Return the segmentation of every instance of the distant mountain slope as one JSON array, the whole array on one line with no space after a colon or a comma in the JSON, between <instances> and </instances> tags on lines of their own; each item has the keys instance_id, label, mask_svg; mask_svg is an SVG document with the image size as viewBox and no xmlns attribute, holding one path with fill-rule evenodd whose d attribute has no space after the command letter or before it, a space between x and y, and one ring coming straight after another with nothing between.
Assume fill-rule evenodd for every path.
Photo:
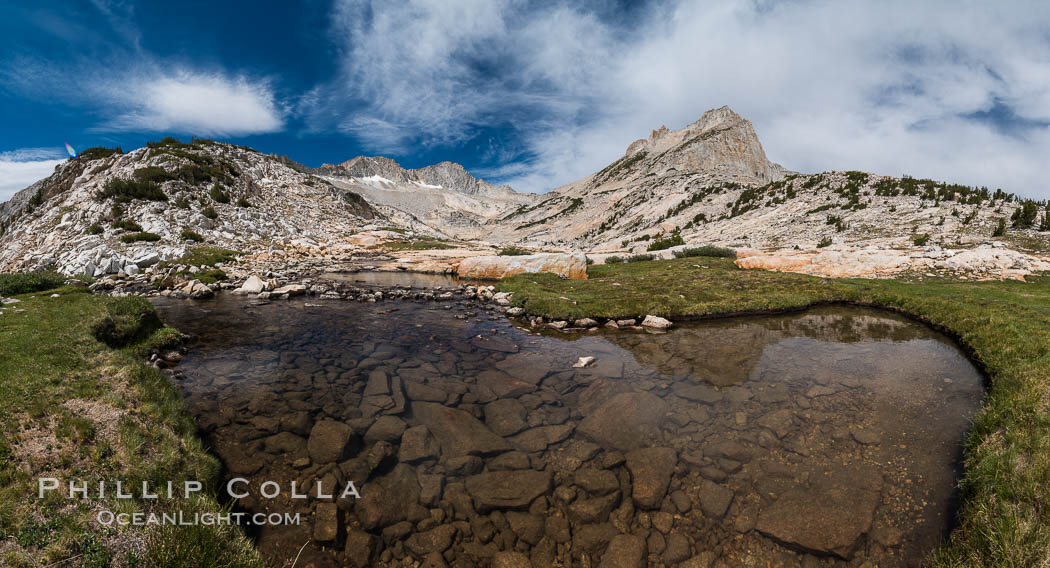
<instances>
[{"instance_id":1,"label":"distant mountain slope","mask_svg":"<svg viewBox=\"0 0 1050 568\"><path fill-rule=\"evenodd\" d=\"M460 164L448 161L418 169L406 169L390 158L359 156L337 165L325 164L315 171L333 184L360 194L376 205L388 207L445 234L462 238L483 238L485 231L484 226L513 207L533 202L537 197L533 194L518 193L508 186L494 186L469 174Z\"/></svg>"},{"instance_id":2,"label":"distant mountain slope","mask_svg":"<svg viewBox=\"0 0 1050 568\"><path fill-rule=\"evenodd\" d=\"M200 239L214 245L241 250L256 250L283 246L302 238L326 242L354 232L378 219L378 212L359 195L307 173L293 170L278 159L245 148L209 141L184 144L171 138L124 154L97 149L58 166L54 174L17 193L11 201L0 206L0 271L52 268L70 274L104 271L110 267L149 263L182 255L187 247Z\"/></svg>"}]
</instances>

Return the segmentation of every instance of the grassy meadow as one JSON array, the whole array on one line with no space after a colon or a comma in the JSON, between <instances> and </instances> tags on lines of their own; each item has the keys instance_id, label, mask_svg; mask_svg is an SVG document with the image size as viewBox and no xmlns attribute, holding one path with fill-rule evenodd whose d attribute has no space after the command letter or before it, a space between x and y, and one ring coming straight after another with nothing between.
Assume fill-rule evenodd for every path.
<instances>
[{"instance_id":1,"label":"grassy meadow","mask_svg":"<svg viewBox=\"0 0 1050 568\"><path fill-rule=\"evenodd\" d=\"M162 325L151 305L141 297L114 298L91 295L85 287L60 286L63 279L46 276L0 275L0 293L22 300L0 311L0 484L0 565L14 567L67 566L169 566L246 567L263 565L249 542L237 528L210 526L148 528L105 526L97 521L98 511L159 513L181 509L186 514L221 511L214 497L222 476L219 462L203 449L178 390L168 378L144 360L147 353L179 342L180 334ZM141 487L143 480L163 488L170 479L181 489L183 480L201 481L206 489L198 499L179 500L112 499L114 481L122 480L126 487ZM86 480L91 488L103 480L110 484L108 496L70 499L59 489L37 499L37 478L58 478L65 490L69 480Z\"/></svg>"},{"instance_id":2,"label":"grassy meadow","mask_svg":"<svg viewBox=\"0 0 1050 568\"><path fill-rule=\"evenodd\" d=\"M960 484L963 500L958 527L928 561L932 566L1017 567L1050 566L1050 276L1031 276L1028 282L1006 281L976 282L933 278L889 280L833 279L737 268L729 258L692 257L669 260L590 266L587 281L564 280L550 274L520 275L500 282L500 289L514 293L513 304L534 315L567 320L584 317L628 318L651 314L678 320L792 310L823 303L836 302L878 306L906 313L954 336L988 375L988 395L965 444L965 472Z\"/></svg>"}]
</instances>

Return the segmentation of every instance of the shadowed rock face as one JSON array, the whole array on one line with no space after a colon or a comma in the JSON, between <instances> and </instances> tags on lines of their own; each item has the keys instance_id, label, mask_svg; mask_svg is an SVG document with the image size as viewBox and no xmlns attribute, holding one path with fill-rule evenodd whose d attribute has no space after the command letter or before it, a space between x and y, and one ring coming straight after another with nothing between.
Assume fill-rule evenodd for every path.
<instances>
[{"instance_id":1,"label":"shadowed rock face","mask_svg":"<svg viewBox=\"0 0 1050 568\"><path fill-rule=\"evenodd\" d=\"M534 255L508 256L484 256L467 258L460 262L458 269L458 277L468 279L499 279L523 273L552 273L569 279L580 280L587 278L586 256L582 254L538 254Z\"/></svg>"}]
</instances>

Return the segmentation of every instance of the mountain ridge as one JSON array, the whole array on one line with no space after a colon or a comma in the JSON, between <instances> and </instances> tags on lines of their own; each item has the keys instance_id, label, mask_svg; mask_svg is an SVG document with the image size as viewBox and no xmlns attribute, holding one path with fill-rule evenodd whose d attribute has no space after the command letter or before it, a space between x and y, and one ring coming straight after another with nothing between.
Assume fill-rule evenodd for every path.
<instances>
[{"instance_id":1,"label":"mountain ridge","mask_svg":"<svg viewBox=\"0 0 1050 568\"><path fill-rule=\"evenodd\" d=\"M314 172L323 176L353 178L366 178L378 176L397 183L415 182L427 185L443 187L469 195L503 196L517 192L508 185L493 185L469 173L464 166L456 162L444 161L415 169L406 169L393 159L383 156L358 156L337 164L323 164Z\"/></svg>"},{"instance_id":2,"label":"mountain ridge","mask_svg":"<svg viewBox=\"0 0 1050 568\"><path fill-rule=\"evenodd\" d=\"M55 268L71 274L89 267L135 264L142 251L153 251L163 260L184 253L196 235L210 244L247 251L300 247L350 251L357 232L390 227L416 234L545 250L585 250L591 253L644 252L660 241L757 249L810 249L858 245L900 250L916 246L977 246L1011 225L1011 237L1021 246L1046 240L1037 227L1050 226L1044 206L1003 192L925 179L901 178L851 171L795 174L768 159L752 124L728 107L720 107L676 131L663 126L627 145L624 154L597 172L541 195L522 193L475 178L460 165L449 161L409 171L390 158L360 156L314 169L278 156L218 142L165 140L127 153L103 150L59 165L51 176L24 189L0 207L0 270ZM127 226L141 226L133 235Z\"/></svg>"}]
</instances>

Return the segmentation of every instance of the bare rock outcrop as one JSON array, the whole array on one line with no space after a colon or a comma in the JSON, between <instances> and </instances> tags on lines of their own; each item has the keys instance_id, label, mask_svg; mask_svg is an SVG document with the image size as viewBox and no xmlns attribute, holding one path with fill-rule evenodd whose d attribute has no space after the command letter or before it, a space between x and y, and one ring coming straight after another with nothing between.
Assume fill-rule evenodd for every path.
<instances>
[{"instance_id":1,"label":"bare rock outcrop","mask_svg":"<svg viewBox=\"0 0 1050 568\"><path fill-rule=\"evenodd\" d=\"M545 254L510 256L480 256L467 258L460 262L458 272L459 278L476 279L500 279L522 273L552 273L570 279L581 280L587 278L586 256L581 253L573 254Z\"/></svg>"},{"instance_id":2,"label":"bare rock outcrop","mask_svg":"<svg viewBox=\"0 0 1050 568\"><path fill-rule=\"evenodd\" d=\"M960 250L932 247L928 250L908 250L869 248L857 249L847 247L798 251L791 250L752 255L735 261L740 268L758 268L777 271L802 273L825 277L890 277L907 272L925 273L931 271L954 273L962 277L981 279L1021 279L1030 273L1050 270L1050 260L999 246L992 245Z\"/></svg>"}]
</instances>

